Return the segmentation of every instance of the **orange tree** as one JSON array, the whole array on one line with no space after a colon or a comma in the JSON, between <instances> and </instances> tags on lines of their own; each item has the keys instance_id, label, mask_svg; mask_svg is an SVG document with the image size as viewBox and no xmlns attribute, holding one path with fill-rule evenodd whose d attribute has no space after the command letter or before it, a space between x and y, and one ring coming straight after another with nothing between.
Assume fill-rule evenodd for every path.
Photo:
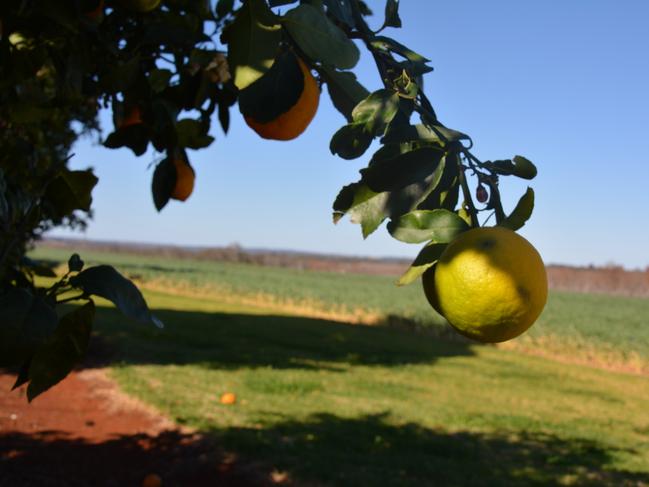
<instances>
[{"instance_id":1,"label":"orange tree","mask_svg":"<svg viewBox=\"0 0 649 487\"><path fill-rule=\"evenodd\" d=\"M151 186L155 207L161 211L170 199L186 200L193 188L194 174L186 149L203 149L213 144L212 125L216 120L227 133L235 103L247 124L262 137L285 140L297 137L313 119L323 86L347 123L331 137L330 151L347 160L362 157L376 138L381 144L357 180L341 189L333 204L334 223L346 215L360 225L365 238L388 219L387 230L394 238L409 243L427 243L398 283L411 283L436 263L447 243L461 232L480 225L480 214L493 215L496 225L517 229L531 216L534 195L530 188L511 212L505 212L500 201L499 178L510 175L531 179L537 174L534 165L523 157L483 162L472 154L470 136L443 125L422 90L424 75L430 71L429 60L383 33L387 27L401 27L397 0L387 0L376 31L366 21L373 14L363 0L219 0L215 5L205 0L24 0L0 4L0 315L0 365L18 368L17 386L27 383L29 400L63 379L83 356L90 337L94 313L93 295L107 298L131 319L160 325L136 287L109 265L86 268L77 254L71 257L63 277L25 255L30 244L53 226L84 226L91 209L92 191L98 180L90 169L82 171L68 169L72 145L82 134L99 132L98 114L101 109L111 109L115 128L102 142L106 148L128 147L139 157L151 146L163 156L154 171ZM375 62L382 88L369 94L351 71L359 60L359 46L369 52ZM77 303L77 307L63 315L61 303ZM40 286L38 276L51 277L51 286Z\"/></svg>"}]
</instances>

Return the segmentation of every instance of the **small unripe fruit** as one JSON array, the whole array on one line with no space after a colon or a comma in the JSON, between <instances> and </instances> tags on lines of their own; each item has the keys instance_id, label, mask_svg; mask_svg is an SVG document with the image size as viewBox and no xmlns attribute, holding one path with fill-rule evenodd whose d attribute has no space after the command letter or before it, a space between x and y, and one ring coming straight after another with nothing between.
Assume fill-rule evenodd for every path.
<instances>
[{"instance_id":1,"label":"small unripe fruit","mask_svg":"<svg viewBox=\"0 0 649 487\"><path fill-rule=\"evenodd\" d=\"M485 203L488 199L488 193L485 187L481 184L476 188L476 199L481 203Z\"/></svg>"}]
</instances>

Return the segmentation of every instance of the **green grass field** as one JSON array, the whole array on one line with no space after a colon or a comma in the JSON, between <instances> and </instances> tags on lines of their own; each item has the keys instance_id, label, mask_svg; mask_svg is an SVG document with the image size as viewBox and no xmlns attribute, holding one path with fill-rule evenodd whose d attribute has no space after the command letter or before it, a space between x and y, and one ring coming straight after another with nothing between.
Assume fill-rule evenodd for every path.
<instances>
[{"instance_id":1,"label":"green grass field","mask_svg":"<svg viewBox=\"0 0 649 487\"><path fill-rule=\"evenodd\" d=\"M146 284L166 276L168 286L207 292L201 296L149 290L144 294L166 326L161 330L128 322L113 309L100 308L96 325L97 333L117 351L111 373L125 391L148 402L179 423L214 435L225 448L268 472L277 471L304 485L649 485L649 377L599 369L492 347L475 345L382 326L361 326L280 312L274 305L255 306L219 301L218 292L251 296L261 293L281 300L304 301L313 306L339 306L405 316L431 328L444 326L427 308L418 286L397 290L389 278L314 273L239 265L157 259L106 254L86 254L84 258L114 264L127 274L138 274ZM646 357L649 349L644 317L649 316L649 301L555 293L533 334L587 346L589 350L613 350ZM220 405L219 396L231 390L239 398L235 406ZM64 259L62 251L42 250L36 257Z\"/></svg>"}]
</instances>

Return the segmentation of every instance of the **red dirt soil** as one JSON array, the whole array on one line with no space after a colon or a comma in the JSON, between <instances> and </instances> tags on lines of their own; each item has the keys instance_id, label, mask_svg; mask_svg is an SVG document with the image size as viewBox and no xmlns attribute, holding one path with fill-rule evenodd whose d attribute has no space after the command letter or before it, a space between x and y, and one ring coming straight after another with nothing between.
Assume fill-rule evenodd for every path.
<instances>
[{"instance_id":1,"label":"red dirt soil","mask_svg":"<svg viewBox=\"0 0 649 487\"><path fill-rule=\"evenodd\" d=\"M0 371L0 487L124 486L140 486L146 474L155 473L161 477L163 486L231 486L270 485L269 477L261 474L259 470L243 465L234 456L224 453L211 439L176 427L159 415L121 393L101 368L71 373L68 378L28 404L24 387L10 393L15 377Z\"/></svg>"}]
</instances>

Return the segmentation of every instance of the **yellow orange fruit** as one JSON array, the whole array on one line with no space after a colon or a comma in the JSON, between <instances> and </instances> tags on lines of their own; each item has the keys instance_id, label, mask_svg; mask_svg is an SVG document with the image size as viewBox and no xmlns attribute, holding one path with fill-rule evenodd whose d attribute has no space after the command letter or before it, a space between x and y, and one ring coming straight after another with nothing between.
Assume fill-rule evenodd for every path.
<instances>
[{"instance_id":1,"label":"yellow orange fruit","mask_svg":"<svg viewBox=\"0 0 649 487\"><path fill-rule=\"evenodd\" d=\"M458 332L468 337L482 342L491 343L509 340L525 332L537 319L544 307L547 299L547 278L544 264L537 250L525 239L512 230L500 227L473 229L463 233L448 245L433 270L427 271L422 277L424 292L432 307L441 313Z\"/></svg>"},{"instance_id":2,"label":"yellow orange fruit","mask_svg":"<svg viewBox=\"0 0 649 487\"><path fill-rule=\"evenodd\" d=\"M161 487L162 485L162 480L160 476L152 473L145 476L142 483L142 487Z\"/></svg>"},{"instance_id":3,"label":"yellow orange fruit","mask_svg":"<svg viewBox=\"0 0 649 487\"><path fill-rule=\"evenodd\" d=\"M244 115L244 119L249 126L262 137L266 139L279 140L291 140L303 133L314 117L318 109L320 91L316 80L308 67L302 60L298 58L300 69L304 77L303 89L296 103L285 112L281 114L276 118L268 122L259 122L250 116Z\"/></svg>"},{"instance_id":4,"label":"yellow orange fruit","mask_svg":"<svg viewBox=\"0 0 649 487\"><path fill-rule=\"evenodd\" d=\"M228 405L234 404L236 401L236 396L233 392L228 392L221 395L220 400L219 400L221 404Z\"/></svg>"},{"instance_id":5,"label":"yellow orange fruit","mask_svg":"<svg viewBox=\"0 0 649 487\"><path fill-rule=\"evenodd\" d=\"M176 182L173 190L170 196L173 199L184 201L192 194L194 186L195 176L194 170L192 168L184 159L177 158L173 160L176 171Z\"/></svg>"}]
</instances>

